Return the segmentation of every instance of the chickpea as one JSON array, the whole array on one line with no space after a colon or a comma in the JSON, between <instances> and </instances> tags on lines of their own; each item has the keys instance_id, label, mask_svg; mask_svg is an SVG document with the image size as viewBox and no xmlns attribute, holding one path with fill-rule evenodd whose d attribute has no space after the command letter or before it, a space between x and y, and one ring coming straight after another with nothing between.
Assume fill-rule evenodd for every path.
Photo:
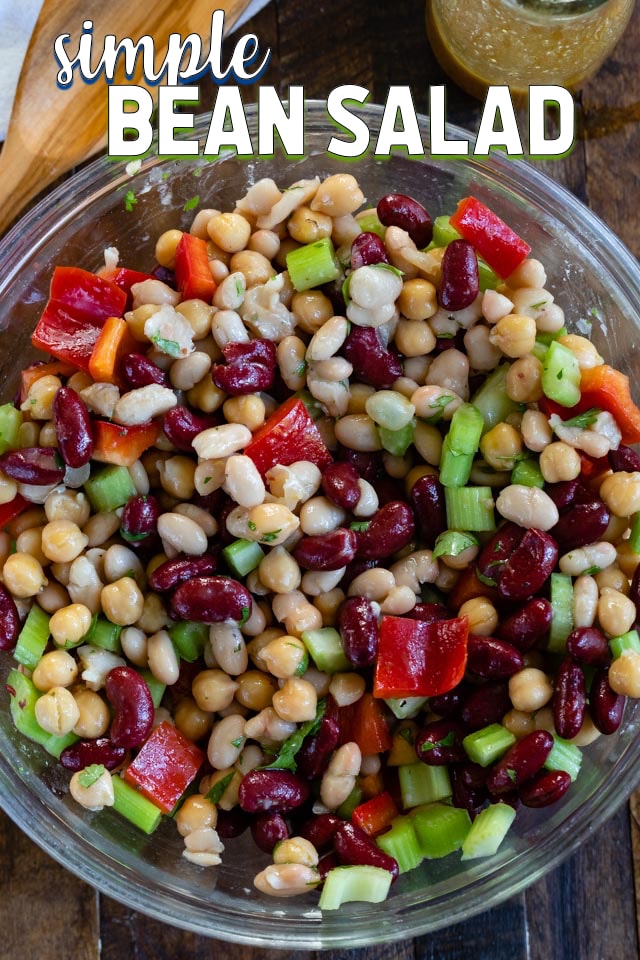
<instances>
[{"instance_id":1,"label":"chickpea","mask_svg":"<svg viewBox=\"0 0 640 960\"><path fill-rule=\"evenodd\" d=\"M87 689L83 689L73 693L79 712L79 717L73 729L74 734L84 739L96 739L103 736L108 729L111 721L111 716L108 706L98 693Z\"/></svg>"},{"instance_id":2,"label":"chickpea","mask_svg":"<svg viewBox=\"0 0 640 960\"><path fill-rule=\"evenodd\" d=\"M509 695L514 708L523 712L533 712L538 710L550 701L553 694L553 686L547 675L541 670L534 667L527 667L509 678Z\"/></svg>"},{"instance_id":3,"label":"chickpea","mask_svg":"<svg viewBox=\"0 0 640 960\"><path fill-rule=\"evenodd\" d=\"M613 691L620 695L640 698L640 653L633 650L627 650L610 665L608 675L609 683Z\"/></svg>"},{"instance_id":4,"label":"chickpea","mask_svg":"<svg viewBox=\"0 0 640 960\"><path fill-rule=\"evenodd\" d=\"M44 731L56 736L63 736L71 732L80 718L80 710L71 692L64 687L52 687L37 700L35 706L35 714L37 722Z\"/></svg>"},{"instance_id":5,"label":"chickpea","mask_svg":"<svg viewBox=\"0 0 640 960\"><path fill-rule=\"evenodd\" d=\"M409 320L427 320L435 314L438 308L436 286L428 280L418 278L405 280L398 302L398 306L402 315Z\"/></svg>"},{"instance_id":6,"label":"chickpea","mask_svg":"<svg viewBox=\"0 0 640 960\"><path fill-rule=\"evenodd\" d=\"M502 718L502 725L519 739L523 738L536 729L533 714L528 712L512 709Z\"/></svg>"},{"instance_id":7,"label":"chickpea","mask_svg":"<svg viewBox=\"0 0 640 960\"><path fill-rule=\"evenodd\" d=\"M330 237L332 232L332 218L326 214L316 212L304 205L297 208L287 222L287 229L291 237L303 245L315 242L326 237Z\"/></svg>"},{"instance_id":8,"label":"chickpea","mask_svg":"<svg viewBox=\"0 0 640 960\"><path fill-rule=\"evenodd\" d=\"M540 453L539 464L544 480L548 483L555 483L572 480L579 476L581 469L581 461L578 451L566 443L559 441L548 444Z\"/></svg>"},{"instance_id":9,"label":"chickpea","mask_svg":"<svg viewBox=\"0 0 640 960\"><path fill-rule=\"evenodd\" d=\"M486 462L497 471L512 471L523 449L522 436L516 429L506 422L500 422L484 435L480 442L480 450Z\"/></svg>"},{"instance_id":10,"label":"chickpea","mask_svg":"<svg viewBox=\"0 0 640 960\"><path fill-rule=\"evenodd\" d=\"M355 177L350 174L341 174L331 175L323 181L310 204L311 210L325 213L332 217L341 217L347 214L356 212L364 201L364 196Z\"/></svg>"},{"instance_id":11,"label":"chickpea","mask_svg":"<svg viewBox=\"0 0 640 960\"><path fill-rule=\"evenodd\" d=\"M100 598L103 610L107 618L113 623L123 626L127 626L136 623L142 615L144 607L144 597L134 579L130 577L124 577L103 587L101 591Z\"/></svg>"},{"instance_id":12,"label":"chickpea","mask_svg":"<svg viewBox=\"0 0 640 960\"><path fill-rule=\"evenodd\" d=\"M78 675L78 669L76 661L68 652L61 650L56 650L44 654L37 664L32 675L33 683L39 691L46 692L55 687L68 687L75 682Z\"/></svg>"},{"instance_id":13,"label":"chickpea","mask_svg":"<svg viewBox=\"0 0 640 960\"><path fill-rule=\"evenodd\" d=\"M23 599L35 596L47 585L48 581L38 560L26 553L17 552L10 555L5 562L2 573L5 586L16 598Z\"/></svg>"},{"instance_id":14,"label":"chickpea","mask_svg":"<svg viewBox=\"0 0 640 960\"><path fill-rule=\"evenodd\" d=\"M278 688L275 678L259 670L249 670L236 678L238 686L235 696L238 703L254 711L258 712L271 705L273 696Z\"/></svg>"},{"instance_id":15,"label":"chickpea","mask_svg":"<svg viewBox=\"0 0 640 960\"><path fill-rule=\"evenodd\" d=\"M536 325L534 318L528 316L514 313L501 318L492 329L490 338L491 342L496 346L507 356L513 358L521 358L531 353L535 345Z\"/></svg>"},{"instance_id":16,"label":"chickpea","mask_svg":"<svg viewBox=\"0 0 640 960\"><path fill-rule=\"evenodd\" d=\"M155 260L162 266L172 269L175 265L176 249L182 238L182 231L175 229L171 229L162 233L157 239L155 249Z\"/></svg>"},{"instance_id":17,"label":"chickpea","mask_svg":"<svg viewBox=\"0 0 640 960\"><path fill-rule=\"evenodd\" d=\"M319 860L319 856L315 847L307 840L301 837L289 837L279 843L273 853L274 863L278 864L293 863L303 864L309 867L313 867L317 866Z\"/></svg>"},{"instance_id":18,"label":"chickpea","mask_svg":"<svg viewBox=\"0 0 640 960\"><path fill-rule=\"evenodd\" d=\"M177 729L192 741L199 741L210 733L213 722L212 713L201 710L192 697L184 697L177 705L174 711L174 720Z\"/></svg>"},{"instance_id":19,"label":"chickpea","mask_svg":"<svg viewBox=\"0 0 640 960\"><path fill-rule=\"evenodd\" d=\"M204 796L196 794L187 798L182 805L176 816L176 824L180 835L184 837L195 830L205 828L216 829L218 815L216 806Z\"/></svg>"},{"instance_id":20,"label":"chickpea","mask_svg":"<svg viewBox=\"0 0 640 960\"><path fill-rule=\"evenodd\" d=\"M478 635L491 636L498 625L499 620L497 611L493 604L489 599L482 597L472 598L462 604L458 611L458 617L467 616L469 621L469 632Z\"/></svg>"},{"instance_id":21,"label":"chickpea","mask_svg":"<svg viewBox=\"0 0 640 960\"><path fill-rule=\"evenodd\" d=\"M234 680L221 670L209 669L200 672L194 679L192 683L192 695L198 707L205 712L214 713L229 706L233 700L236 691L239 685Z\"/></svg>"},{"instance_id":22,"label":"chickpea","mask_svg":"<svg viewBox=\"0 0 640 960\"><path fill-rule=\"evenodd\" d=\"M282 688L274 694L272 702L276 712L281 719L298 723L313 719L316 715L317 701L317 695L313 686L302 678L294 677L289 677L285 682Z\"/></svg>"},{"instance_id":23,"label":"chickpea","mask_svg":"<svg viewBox=\"0 0 640 960\"><path fill-rule=\"evenodd\" d=\"M602 591L598 602L597 615L602 630L610 637L619 636L631 630L636 618L636 610L634 602L628 597L619 591L606 586Z\"/></svg>"},{"instance_id":24,"label":"chickpea","mask_svg":"<svg viewBox=\"0 0 640 960\"><path fill-rule=\"evenodd\" d=\"M81 554L89 542L89 538L76 523L70 520L53 520L46 524L42 532L42 549L46 557L53 562L63 563L72 561Z\"/></svg>"},{"instance_id":25,"label":"chickpea","mask_svg":"<svg viewBox=\"0 0 640 960\"><path fill-rule=\"evenodd\" d=\"M303 641L296 637L286 635L270 641L261 651L261 657L271 674L276 677L283 679L301 674L308 660L308 654Z\"/></svg>"},{"instance_id":26,"label":"chickpea","mask_svg":"<svg viewBox=\"0 0 640 960\"><path fill-rule=\"evenodd\" d=\"M207 231L212 241L223 251L227 253L235 253L242 250L247 246L251 233L251 225L244 217L236 213L222 213L211 218L207 224Z\"/></svg>"},{"instance_id":27,"label":"chickpea","mask_svg":"<svg viewBox=\"0 0 640 960\"><path fill-rule=\"evenodd\" d=\"M112 774L106 769L96 780L85 786L83 779L84 771L79 771L73 774L69 786L71 796L84 807L90 810L99 810L106 806L112 806L114 802L114 794Z\"/></svg>"},{"instance_id":28,"label":"chickpea","mask_svg":"<svg viewBox=\"0 0 640 960\"><path fill-rule=\"evenodd\" d=\"M49 629L55 643L62 647L71 647L77 645L88 632L91 627L92 615L91 610L82 603L73 603L58 610L52 615L49 624Z\"/></svg>"}]
</instances>

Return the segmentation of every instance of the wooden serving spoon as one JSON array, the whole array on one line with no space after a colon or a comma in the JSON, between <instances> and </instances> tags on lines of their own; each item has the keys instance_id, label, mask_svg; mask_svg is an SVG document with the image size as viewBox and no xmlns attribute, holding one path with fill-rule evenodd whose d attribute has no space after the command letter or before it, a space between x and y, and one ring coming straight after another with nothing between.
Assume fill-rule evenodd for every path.
<instances>
[{"instance_id":1,"label":"wooden serving spoon","mask_svg":"<svg viewBox=\"0 0 640 960\"><path fill-rule=\"evenodd\" d=\"M157 0L152 4L116 0L45 0L31 39L20 76L7 135L0 157L0 234L10 225L26 203L56 179L105 146L107 129L107 85L102 78L90 85L75 77L70 89L62 90L56 84L58 65L54 58L54 41L57 36L68 33L77 41L69 47L77 50L77 42L84 20L93 20L93 49L102 52L105 34L114 34L118 40L128 37L135 41L147 33L154 38L157 64L164 58L170 33L200 34L207 43L210 34L213 9L225 10L225 25L227 32L248 5L249 0L217 0L215 5L187 0ZM130 83L142 83L139 70ZM158 87L148 87L154 97Z\"/></svg>"}]
</instances>

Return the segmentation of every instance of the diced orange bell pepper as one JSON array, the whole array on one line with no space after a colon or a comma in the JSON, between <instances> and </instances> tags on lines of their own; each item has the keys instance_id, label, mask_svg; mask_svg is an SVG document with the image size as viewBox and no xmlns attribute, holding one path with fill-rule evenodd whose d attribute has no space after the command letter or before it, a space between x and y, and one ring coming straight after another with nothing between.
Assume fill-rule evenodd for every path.
<instances>
[{"instance_id":1,"label":"diced orange bell pepper","mask_svg":"<svg viewBox=\"0 0 640 960\"><path fill-rule=\"evenodd\" d=\"M385 707L367 691L355 704L339 708L340 743L356 742L364 756L389 750L392 743L391 733L385 715Z\"/></svg>"},{"instance_id":2,"label":"diced orange bell pepper","mask_svg":"<svg viewBox=\"0 0 640 960\"><path fill-rule=\"evenodd\" d=\"M93 456L94 460L128 467L132 466L142 453L155 444L161 432L161 425L155 422L139 425L125 426L102 420L94 420L94 440L95 444Z\"/></svg>"},{"instance_id":3,"label":"diced orange bell pepper","mask_svg":"<svg viewBox=\"0 0 640 960\"><path fill-rule=\"evenodd\" d=\"M352 822L370 836L376 836L389 826L394 818L398 816L400 812L393 799L388 792L384 791L356 807L353 812L351 818Z\"/></svg>"},{"instance_id":4,"label":"diced orange bell pepper","mask_svg":"<svg viewBox=\"0 0 640 960\"><path fill-rule=\"evenodd\" d=\"M614 418L622 434L622 442L626 444L640 443L640 410L631 398L629 377L606 363L592 368L581 370L581 397L576 409L578 413L591 408L608 411Z\"/></svg>"},{"instance_id":5,"label":"diced orange bell pepper","mask_svg":"<svg viewBox=\"0 0 640 960\"><path fill-rule=\"evenodd\" d=\"M119 375L118 368L120 360L126 353L135 352L140 348L131 333L128 323L121 317L108 317L104 324L93 349L89 362L89 373L94 381L102 383L114 383L121 387L123 382Z\"/></svg>"},{"instance_id":6,"label":"diced orange bell pepper","mask_svg":"<svg viewBox=\"0 0 640 960\"><path fill-rule=\"evenodd\" d=\"M21 371L20 403L24 403L27 398L30 387L39 379L45 376L53 375L60 377L68 377L77 372L77 368L73 365L69 363L55 360L48 363L38 363L30 365Z\"/></svg>"}]
</instances>

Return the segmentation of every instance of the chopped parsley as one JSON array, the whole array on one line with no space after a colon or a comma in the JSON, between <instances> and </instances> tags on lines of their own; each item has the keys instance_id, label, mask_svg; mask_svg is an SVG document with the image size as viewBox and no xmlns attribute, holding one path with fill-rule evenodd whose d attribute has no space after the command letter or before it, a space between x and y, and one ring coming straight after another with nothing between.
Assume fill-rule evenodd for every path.
<instances>
[{"instance_id":1,"label":"chopped parsley","mask_svg":"<svg viewBox=\"0 0 640 960\"><path fill-rule=\"evenodd\" d=\"M132 212L134 208L138 201L133 190L128 190L125 196L125 210L128 212Z\"/></svg>"},{"instance_id":2,"label":"chopped parsley","mask_svg":"<svg viewBox=\"0 0 640 960\"><path fill-rule=\"evenodd\" d=\"M217 781L211 789L204 797L212 803L216 805L220 801L231 781L234 775L235 771L232 771Z\"/></svg>"},{"instance_id":3,"label":"chopped parsley","mask_svg":"<svg viewBox=\"0 0 640 960\"><path fill-rule=\"evenodd\" d=\"M284 769L293 772L297 771L295 757L307 736L311 736L318 732L326 710L326 701L323 697L318 703L315 718L304 723L292 734L283 743L278 754L273 762L261 769Z\"/></svg>"},{"instance_id":4,"label":"chopped parsley","mask_svg":"<svg viewBox=\"0 0 640 960\"><path fill-rule=\"evenodd\" d=\"M186 201L183 208L186 213L194 209L199 205L200 201L200 195L195 195Z\"/></svg>"},{"instance_id":5,"label":"chopped parsley","mask_svg":"<svg viewBox=\"0 0 640 960\"><path fill-rule=\"evenodd\" d=\"M183 357L182 349L177 341L166 339L155 335L150 338L157 348L157 349L169 356L177 359Z\"/></svg>"},{"instance_id":6,"label":"chopped parsley","mask_svg":"<svg viewBox=\"0 0 640 960\"><path fill-rule=\"evenodd\" d=\"M565 427L573 427L585 429L592 425L597 419L601 412L601 410L594 408L590 408L590 409L567 420L563 421L562 426Z\"/></svg>"}]
</instances>

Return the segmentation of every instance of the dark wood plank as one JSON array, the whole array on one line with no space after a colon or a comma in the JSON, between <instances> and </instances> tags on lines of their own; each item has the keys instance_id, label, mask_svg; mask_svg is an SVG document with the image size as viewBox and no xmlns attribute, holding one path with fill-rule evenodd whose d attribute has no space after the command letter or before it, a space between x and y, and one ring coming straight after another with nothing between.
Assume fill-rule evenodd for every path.
<instances>
[{"instance_id":1,"label":"dark wood plank","mask_svg":"<svg viewBox=\"0 0 640 960\"><path fill-rule=\"evenodd\" d=\"M416 960L468 960L472 955L475 960L529 960L528 946L526 934L526 917L524 895L520 894L480 917L476 916L465 922L446 927L431 935L416 939Z\"/></svg>"}]
</instances>

